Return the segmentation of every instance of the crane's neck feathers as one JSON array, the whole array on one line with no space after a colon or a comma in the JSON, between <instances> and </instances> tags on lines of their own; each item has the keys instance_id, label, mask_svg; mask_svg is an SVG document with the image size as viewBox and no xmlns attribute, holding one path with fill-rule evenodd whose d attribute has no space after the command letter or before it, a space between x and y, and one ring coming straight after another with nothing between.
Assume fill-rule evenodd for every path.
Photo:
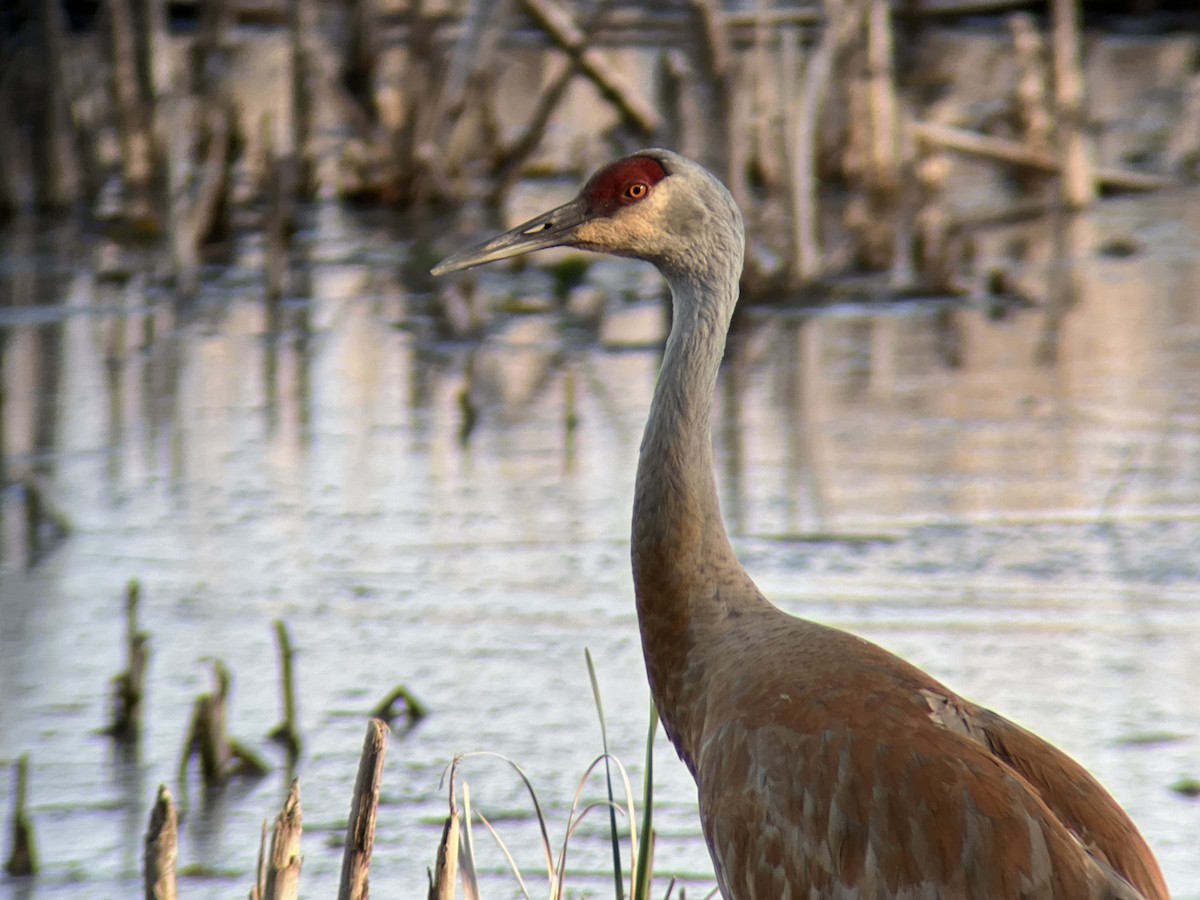
<instances>
[{"instance_id":1,"label":"crane's neck feathers","mask_svg":"<svg viewBox=\"0 0 1200 900\"><path fill-rule=\"evenodd\" d=\"M685 751L703 724L690 716L700 714L704 662L693 649L713 642L705 637L751 609L766 603L736 558L723 523L714 473L711 422L714 393L730 321L737 301L744 246L741 216L724 186L701 168L688 162L689 169L673 173L643 207L666 223L658 227L656 254L650 257L667 279L672 291L673 319L640 452L634 499L632 549L634 580L646 662L652 690L663 714L664 726L687 763L693 765Z\"/></svg>"}]
</instances>

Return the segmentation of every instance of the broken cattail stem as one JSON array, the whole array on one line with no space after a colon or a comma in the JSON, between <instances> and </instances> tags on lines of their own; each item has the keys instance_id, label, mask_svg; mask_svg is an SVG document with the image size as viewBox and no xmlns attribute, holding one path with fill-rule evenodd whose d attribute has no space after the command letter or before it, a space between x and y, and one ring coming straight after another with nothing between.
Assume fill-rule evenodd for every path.
<instances>
[{"instance_id":1,"label":"broken cattail stem","mask_svg":"<svg viewBox=\"0 0 1200 900\"><path fill-rule=\"evenodd\" d=\"M547 86L522 131L497 158L492 170L497 176L492 201L496 206L511 187L524 163L539 146L556 110L566 95L567 90L574 78L582 70L579 57L569 57L558 61L557 66L546 79ZM581 26L581 37L584 42L590 41L595 30L604 19L610 8L612 0L603 0Z\"/></svg>"},{"instance_id":2,"label":"broken cattail stem","mask_svg":"<svg viewBox=\"0 0 1200 900\"><path fill-rule=\"evenodd\" d=\"M316 163L314 156L314 128L315 100L313 94L312 56L307 42L316 31L315 13L309 0L288 0L291 67L292 133L292 152L297 164L297 178L295 186L298 196L309 198L315 193Z\"/></svg>"},{"instance_id":3,"label":"broken cattail stem","mask_svg":"<svg viewBox=\"0 0 1200 900\"><path fill-rule=\"evenodd\" d=\"M656 81L659 87L656 96L657 104L662 111L664 123L661 133L664 146L675 147L686 155L698 156L700 152L695 126L685 114L684 98L686 87L690 83L691 69L686 55L678 48L671 48L659 54Z\"/></svg>"},{"instance_id":4,"label":"broken cattail stem","mask_svg":"<svg viewBox=\"0 0 1200 900\"><path fill-rule=\"evenodd\" d=\"M379 794L386 752L388 725L382 719L374 718L369 721L355 784L345 845L338 900L365 900L368 895L368 875L373 846Z\"/></svg>"},{"instance_id":5,"label":"broken cattail stem","mask_svg":"<svg viewBox=\"0 0 1200 900\"><path fill-rule=\"evenodd\" d=\"M17 765L13 798L13 810L11 818L11 848L6 865L6 871L10 876L21 877L33 875L38 869L32 822L29 818L26 807L27 803L28 773L29 758L27 753L20 757Z\"/></svg>"},{"instance_id":6,"label":"broken cattail stem","mask_svg":"<svg viewBox=\"0 0 1200 900\"><path fill-rule=\"evenodd\" d=\"M572 19L570 13L562 6L552 0L522 0L522 7L560 50L578 62L582 74L592 81L602 96L612 104L634 131L644 135L653 135L661 124L656 110L625 78L621 73L611 66L596 47L592 45Z\"/></svg>"},{"instance_id":7,"label":"broken cattail stem","mask_svg":"<svg viewBox=\"0 0 1200 900\"><path fill-rule=\"evenodd\" d=\"M230 0L210 0L199 7L200 15L193 60L195 81L209 100L214 98L216 88L223 76L223 58L230 44L230 34L235 23L234 14Z\"/></svg>"},{"instance_id":8,"label":"broken cattail stem","mask_svg":"<svg viewBox=\"0 0 1200 900\"><path fill-rule=\"evenodd\" d=\"M302 743L298 730L294 684L294 669L293 665L294 653L286 625L282 620L276 620L274 624L280 655L281 677L281 688L284 720L270 732L270 738L285 745L290 758L299 757Z\"/></svg>"},{"instance_id":9,"label":"broken cattail stem","mask_svg":"<svg viewBox=\"0 0 1200 900\"><path fill-rule=\"evenodd\" d=\"M9 420L6 414L6 391L0 391L0 484L7 484L9 471L8 448L11 444L7 439L5 423ZM5 122L3 116L3 101L4 89L0 85L0 155L3 151ZM0 337L0 371L7 371L5 360L9 336L5 334ZM4 210L4 198L0 188L0 215ZM0 171L3 170L4 161L0 158ZM4 173L0 172L0 178Z\"/></svg>"},{"instance_id":10,"label":"broken cattail stem","mask_svg":"<svg viewBox=\"0 0 1200 900\"><path fill-rule=\"evenodd\" d=\"M427 710L408 690L405 686L399 685L371 712L371 716L382 720L390 725L399 714L394 708L399 701L403 701L404 707L403 711L409 726L413 726L428 714Z\"/></svg>"},{"instance_id":11,"label":"broken cattail stem","mask_svg":"<svg viewBox=\"0 0 1200 900\"><path fill-rule=\"evenodd\" d=\"M435 870L431 878L428 900L454 900L458 866L460 815L452 797L450 813L445 820L442 837L437 852Z\"/></svg>"},{"instance_id":12,"label":"broken cattail stem","mask_svg":"<svg viewBox=\"0 0 1200 900\"><path fill-rule=\"evenodd\" d=\"M33 171L34 167L30 143L18 124L12 100L14 79L6 79L0 86L0 215L9 213L30 214L36 206Z\"/></svg>"},{"instance_id":13,"label":"broken cattail stem","mask_svg":"<svg viewBox=\"0 0 1200 900\"><path fill-rule=\"evenodd\" d=\"M113 679L112 704L112 720L105 732L116 739L128 742L136 739L140 732L142 707L149 656L149 635L138 629L138 607L140 599L140 583L131 579L126 590L126 640L127 668Z\"/></svg>"},{"instance_id":14,"label":"broken cattail stem","mask_svg":"<svg viewBox=\"0 0 1200 900\"><path fill-rule=\"evenodd\" d=\"M1053 229L1053 258L1052 276L1048 284L1048 295L1040 333L1033 351L1035 361L1042 365L1053 365L1058 359L1062 325L1069 311L1077 305L1083 292L1079 267L1080 260L1086 259L1096 240L1090 219L1079 211L1067 210L1062 212Z\"/></svg>"},{"instance_id":15,"label":"broken cattail stem","mask_svg":"<svg viewBox=\"0 0 1200 900\"><path fill-rule=\"evenodd\" d=\"M793 155L791 167L793 181L794 250L790 278L798 283L815 278L824 267L818 227L819 217L816 162L818 139L818 119L833 72L834 62L854 23L845 17L838 18L831 16L821 33L816 49L808 55L805 67L799 112L794 123L794 137L791 142Z\"/></svg>"},{"instance_id":16,"label":"broken cattail stem","mask_svg":"<svg viewBox=\"0 0 1200 900\"><path fill-rule=\"evenodd\" d=\"M62 5L56 0L42 0L39 4L42 44L40 57L45 67L45 88L39 110L44 119L40 133L44 136L44 145L34 148L35 165L39 166L38 197L41 205L58 208L70 206L79 200L83 192L80 162L65 70L69 55L65 46L66 25Z\"/></svg>"},{"instance_id":17,"label":"broken cattail stem","mask_svg":"<svg viewBox=\"0 0 1200 900\"><path fill-rule=\"evenodd\" d=\"M261 128L264 162L264 185L265 203L264 226L265 262L264 268L268 323L266 332L273 337L279 334L282 326L280 305L285 289L288 234L289 230L291 191L287 181L287 168L295 157L284 161L275 153L272 121L265 116Z\"/></svg>"},{"instance_id":18,"label":"broken cattail stem","mask_svg":"<svg viewBox=\"0 0 1200 900\"><path fill-rule=\"evenodd\" d=\"M348 25L349 32L342 69L342 79L347 89L372 122L379 122L379 113L375 93L375 75L380 53L379 43L380 39L376 0L350 0L349 6Z\"/></svg>"},{"instance_id":19,"label":"broken cattail stem","mask_svg":"<svg viewBox=\"0 0 1200 900\"><path fill-rule=\"evenodd\" d=\"M109 33L113 96L120 140L126 205L124 212L127 218L140 221L149 215L149 199L146 192L152 177L152 145L148 126L149 121L138 76L135 29L129 0L108 0L106 5Z\"/></svg>"},{"instance_id":20,"label":"broken cattail stem","mask_svg":"<svg viewBox=\"0 0 1200 900\"><path fill-rule=\"evenodd\" d=\"M942 123L909 121L907 125L916 139L931 145L1049 173L1060 172L1060 163L1049 155L1036 152L1024 144L1003 138L981 134ZM1105 167L1095 170L1094 177L1100 185L1120 190L1139 191L1156 190L1176 185L1177 181L1173 177L1122 169Z\"/></svg>"},{"instance_id":21,"label":"broken cattail stem","mask_svg":"<svg viewBox=\"0 0 1200 900\"><path fill-rule=\"evenodd\" d=\"M559 62L557 71L549 78L549 85L543 93L525 127L513 142L500 155L493 168L496 175L496 188L491 201L496 205L511 186L523 165L540 144L554 113L565 96L568 87L579 70L578 63L572 60Z\"/></svg>"},{"instance_id":22,"label":"broken cattail stem","mask_svg":"<svg viewBox=\"0 0 1200 900\"><path fill-rule=\"evenodd\" d=\"M1080 208L1088 205L1095 200L1096 188L1085 130L1085 118L1079 28L1080 13L1078 0L1051 0L1052 48L1054 75L1054 94L1057 117L1057 146L1062 175L1062 199L1069 208Z\"/></svg>"},{"instance_id":23,"label":"broken cattail stem","mask_svg":"<svg viewBox=\"0 0 1200 900\"><path fill-rule=\"evenodd\" d=\"M745 148L739 143L743 134L735 119L731 55L728 34L719 4L714 0L692 0L691 5L699 55L699 70L703 83L702 93L705 119L716 124L710 135L706 162L721 175L735 200L744 209L747 205L744 162L746 158Z\"/></svg>"},{"instance_id":24,"label":"broken cattail stem","mask_svg":"<svg viewBox=\"0 0 1200 900\"><path fill-rule=\"evenodd\" d=\"M564 372L564 429L569 438L579 426L579 417L576 393L575 369L569 365Z\"/></svg>"},{"instance_id":25,"label":"broken cattail stem","mask_svg":"<svg viewBox=\"0 0 1200 900\"><path fill-rule=\"evenodd\" d=\"M165 785L160 785L155 805L151 813L144 846L144 880L146 900L177 900L176 868L178 829L177 815L170 792Z\"/></svg>"},{"instance_id":26,"label":"broken cattail stem","mask_svg":"<svg viewBox=\"0 0 1200 900\"><path fill-rule=\"evenodd\" d=\"M267 874L263 900L295 900L299 894L299 880L302 862L300 847L302 831L302 817L298 779L293 779L287 798L281 811L276 818L267 866Z\"/></svg>"},{"instance_id":27,"label":"broken cattail stem","mask_svg":"<svg viewBox=\"0 0 1200 900\"><path fill-rule=\"evenodd\" d=\"M250 894L250 900L261 900L265 896L267 875L267 857L268 837L270 832L267 820L263 819L261 828L259 849L255 874L255 882Z\"/></svg>"},{"instance_id":28,"label":"broken cattail stem","mask_svg":"<svg viewBox=\"0 0 1200 900\"><path fill-rule=\"evenodd\" d=\"M1051 149L1053 127L1048 108L1047 87L1048 78L1045 63L1045 43L1031 13L1014 13L1007 21L1013 42L1014 60L1017 70L1017 81L1014 91L1014 106L1019 129L1027 145L1036 152L1045 153Z\"/></svg>"},{"instance_id":29,"label":"broken cattail stem","mask_svg":"<svg viewBox=\"0 0 1200 900\"><path fill-rule=\"evenodd\" d=\"M222 784L226 780L229 757L229 743L227 737L227 701L230 678L229 672L221 661L217 659L213 665L216 688L212 694L204 695L196 701L195 716L196 743L200 758L204 783L209 786Z\"/></svg>"},{"instance_id":30,"label":"broken cattail stem","mask_svg":"<svg viewBox=\"0 0 1200 900\"><path fill-rule=\"evenodd\" d=\"M886 0L870 0L867 17L867 60L868 102L871 113L870 178L870 189L889 195L894 194L899 189L901 161L898 142L898 105L894 75L891 3Z\"/></svg>"},{"instance_id":31,"label":"broken cattail stem","mask_svg":"<svg viewBox=\"0 0 1200 900\"><path fill-rule=\"evenodd\" d=\"M207 786L220 786L233 776L261 777L271 770L252 750L227 737L227 705L230 683L230 673L219 659L213 663L216 686L213 693L200 696L195 702L190 728L184 744L179 767L179 784L185 800L188 768L192 755L199 755L203 782Z\"/></svg>"},{"instance_id":32,"label":"broken cattail stem","mask_svg":"<svg viewBox=\"0 0 1200 900\"><path fill-rule=\"evenodd\" d=\"M199 288L199 266L201 245L220 230L222 211L228 212L228 192L231 182L231 113L227 106L218 100L206 106L202 118L207 134L207 150L199 168L198 185L193 196L182 183L188 164L186 159L176 158L171 161L176 174L172 186L172 208L170 241L177 289L181 299L186 302L193 300Z\"/></svg>"},{"instance_id":33,"label":"broken cattail stem","mask_svg":"<svg viewBox=\"0 0 1200 900\"><path fill-rule=\"evenodd\" d=\"M140 67L143 100L148 104L152 113L156 113L159 102L168 91L171 74L167 9L167 0L143 0L143 27L136 31L138 43L138 55L142 63ZM161 153L161 147L155 147L156 154Z\"/></svg>"}]
</instances>

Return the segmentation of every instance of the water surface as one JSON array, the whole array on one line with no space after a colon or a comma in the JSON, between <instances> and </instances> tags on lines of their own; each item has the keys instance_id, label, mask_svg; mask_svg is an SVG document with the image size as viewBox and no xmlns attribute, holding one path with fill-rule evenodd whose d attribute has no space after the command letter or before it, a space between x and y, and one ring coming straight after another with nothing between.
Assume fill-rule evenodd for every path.
<instances>
[{"instance_id":1,"label":"water surface","mask_svg":"<svg viewBox=\"0 0 1200 900\"><path fill-rule=\"evenodd\" d=\"M272 620L285 619L298 649L305 896L332 895L366 712L400 682L431 708L430 718L390 743L371 880L380 896L423 896L446 804L438 778L454 753L481 748L509 755L528 771L560 841L577 781L601 747L582 651L588 646L598 663L613 749L640 784L648 704L628 571L627 530L637 448L656 372L657 350L606 347L584 321L556 308L541 274L482 273L475 287L489 306L535 310L494 316L482 340L444 340L428 296L398 276L409 247L388 227L327 207L313 211L293 264L293 295L274 334L262 301L257 241L243 237L231 268L213 272L195 311L174 311L151 253L113 272L101 239L62 226L8 232L0 241L3 409L0 430L7 483L0 508L0 808L9 809L15 758L32 754L31 804L44 873L28 883L0 880L0 897L132 897L138 889L142 837L157 784L172 785L192 700L207 689L214 657L234 672L229 731L276 765L272 775L206 795L194 783L179 848L186 897L243 896L249 888L262 819L275 816L288 784L281 753L264 736L280 716ZM980 238L981 268L1025 248L1013 271L1035 309L926 301L837 306L808 315L753 312L745 318L722 377L714 429L724 509L740 554L767 594L788 610L866 635L1074 754L1114 792L1155 847L1177 897L1200 897L1200 805L1169 790L1200 767L1200 193L1109 201L1087 218L1002 228ZM108 680L123 667L123 589L131 577L143 583L142 626L152 635L146 732L134 759L95 734L106 722ZM712 884L687 774L662 739L657 748L658 872L684 877L692 894ZM476 805L496 817L529 872L541 861L523 790L502 765L475 759L465 769ZM26 479L70 522L71 535L34 559L24 525ZM610 891L603 823L598 817L572 844L576 890ZM658 296L657 279L642 265L601 262L590 279L645 303ZM518 893L499 855L484 845L487 897Z\"/></svg>"}]
</instances>

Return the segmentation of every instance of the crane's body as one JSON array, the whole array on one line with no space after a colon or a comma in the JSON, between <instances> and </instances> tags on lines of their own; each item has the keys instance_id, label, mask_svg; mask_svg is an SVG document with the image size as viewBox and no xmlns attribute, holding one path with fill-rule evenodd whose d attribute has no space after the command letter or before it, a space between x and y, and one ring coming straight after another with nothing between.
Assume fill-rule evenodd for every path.
<instances>
[{"instance_id":1,"label":"crane's body","mask_svg":"<svg viewBox=\"0 0 1200 900\"><path fill-rule=\"evenodd\" d=\"M645 259L657 265L672 287L674 317L639 457L634 503L632 549L634 584L647 673L664 728L697 783L702 825L722 893L731 900L782 900L786 898L1146 898L1169 896L1158 865L1133 823L1098 782L1070 757L1007 720L963 699L917 668L861 638L789 615L766 601L736 557L721 517L715 481L710 426L713 393L737 293L745 245L740 212L721 183L701 167L667 150L645 150L609 165L594 175L574 201L439 264L435 275L545 247L567 245Z\"/></svg>"}]
</instances>

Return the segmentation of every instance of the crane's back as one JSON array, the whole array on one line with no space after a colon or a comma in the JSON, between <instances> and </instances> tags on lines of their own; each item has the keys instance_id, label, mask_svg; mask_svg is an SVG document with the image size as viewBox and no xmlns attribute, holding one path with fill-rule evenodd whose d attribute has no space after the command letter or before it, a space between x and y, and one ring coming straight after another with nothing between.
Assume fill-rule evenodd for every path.
<instances>
[{"instance_id":1,"label":"crane's back","mask_svg":"<svg viewBox=\"0 0 1200 900\"><path fill-rule=\"evenodd\" d=\"M1074 831L1046 803L1066 790L1085 792L1092 807L1126 819L1102 788L1072 761L1044 743L1061 783L1037 786L986 746L987 734L972 736L945 712L994 729L1017 726L980 717L980 711L913 666L851 635L771 611L738 617L704 641L726 651L689 666L702 684L703 711L691 717L692 731L679 733L679 747L695 772L705 833L725 897L747 900L788 897L1133 898L1144 896L1113 870L1118 866L1137 868L1134 853L1142 842L1132 826L1099 836L1110 843L1087 851ZM1144 883L1153 885L1153 873L1137 871Z\"/></svg>"}]
</instances>

